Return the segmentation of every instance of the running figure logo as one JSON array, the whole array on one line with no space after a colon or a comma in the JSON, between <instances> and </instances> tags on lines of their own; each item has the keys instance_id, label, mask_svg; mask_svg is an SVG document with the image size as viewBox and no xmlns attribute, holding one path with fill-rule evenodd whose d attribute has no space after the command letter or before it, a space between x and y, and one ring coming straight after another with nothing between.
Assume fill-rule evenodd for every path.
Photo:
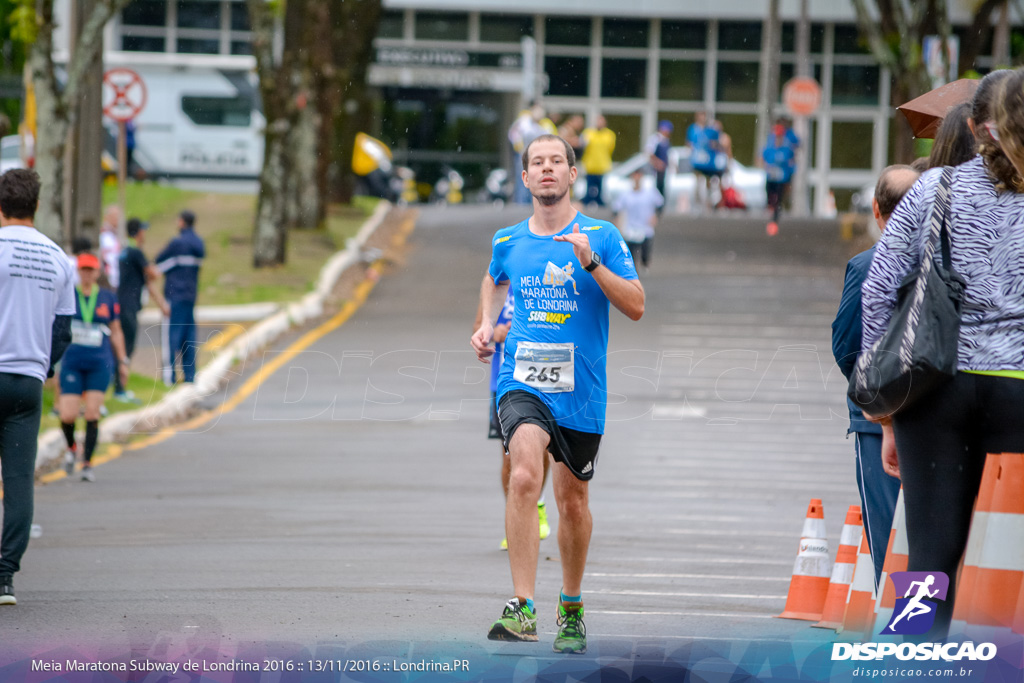
<instances>
[{"instance_id":1,"label":"running figure logo","mask_svg":"<svg viewBox=\"0 0 1024 683\"><path fill-rule=\"evenodd\" d=\"M949 582L947 574L940 572L895 572L890 576L897 594L904 596L896 599L892 618L880 634L920 635L927 632L934 623L937 604L930 599L946 600Z\"/></svg>"},{"instance_id":2,"label":"running figure logo","mask_svg":"<svg viewBox=\"0 0 1024 683\"><path fill-rule=\"evenodd\" d=\"M571 262L566 264L564 268L557 266L549 261L547 264L543 280L543 285L560 286L564 285L567 281L571 281L573 286L574 294L578 295L579 293L576 287L576 283L572 276L574 269Z\"/></svg>"}]
</instances>

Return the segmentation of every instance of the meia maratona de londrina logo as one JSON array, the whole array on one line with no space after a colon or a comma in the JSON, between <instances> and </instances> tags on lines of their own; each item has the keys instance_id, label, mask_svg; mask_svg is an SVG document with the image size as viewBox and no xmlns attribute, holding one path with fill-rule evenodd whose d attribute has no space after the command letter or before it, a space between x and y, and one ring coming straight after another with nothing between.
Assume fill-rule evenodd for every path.
<instances>
[{"instance_id":1,"label":"meia maratona de londrina logo","mask_svg":"<svg viewBox=\"0 0 1024 683\"><path fill-rule=\"evenodd\" d=\"M924 634L934 625L937 603L946 599L949 586L949 577L943 572L895 572L889 576L898 597L888 624L879 632L879 636L911 636ZM975 643L967 641L946 643L928 642L887 642L833 643L832 660L879 660L893 655L900 660L988 661L996 657L997 649L993 643Z\"/></svg>"}]
</instances>

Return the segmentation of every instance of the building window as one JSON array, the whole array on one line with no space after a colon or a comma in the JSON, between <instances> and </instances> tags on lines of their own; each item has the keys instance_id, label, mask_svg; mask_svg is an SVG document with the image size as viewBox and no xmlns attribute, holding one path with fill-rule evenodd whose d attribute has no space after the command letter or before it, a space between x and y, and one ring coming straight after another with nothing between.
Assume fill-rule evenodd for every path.
<instances>
[{"instance_id":1,"label":"building window","mask_svg":"<svg viewBox=\"0 0 1024 683\"><path fill-rule=\"evenodd\" d=\"M646 81L647 61L642 59L623 59L607 58L602 60L601 97L636 98L644 98L646 94Z\"/></svg>"},{"instance_id":2,"label":"building window","mask_svg":"<svg viewBox=\"0 0 1024 683\"><path fill-rule=\"evenodd\" d=\"M122 35L122 45L121 49L124 51L145 52L166 52L166 43L164 37Z\"/></svg>"},{"instance_id":3,"label":"building window","mask_svg":"<svg viewBox=\"0 0 1024 683\"><path fill-rule=\"evenodd\" d=\"M667 100L682 100L699 101L703 99L704 77L705 63L700 61L662 60L660 64L659 79L659 98Z\"/></svg>"},{"instance_id":4,"label":"building window","mask_svg":"<svg viewBox=\"0 0 1024 683\"><path fill-rule=\"evenodd\" d=\"M403 38L404 12L393 10L386 10L381 13L378 27L377 38L385 38L398 39Z\"/></svg>"},{"instance_id":5,"label":"building window","mask_svg":"<svg viewBox=\"0 0 1024 683\"><path fill-rule=\"evenodd\" d=\"M874 131L874 125L870 122L848 122L834 121L832 125L831 168L836 169L868 169L872 167L872 143Z\"/></svg>"},{"instance_id":6,"label":"building window","mask_svg":"<svg viewBox=\"0 0 1024 683\"><path fill-rule=\"evenodd\" d=\"M415 21L415 37L420 40L463 41L468 40L469 26L468 14L458 13L433 12L421 12L416 14Z\"/></svg>"},{"instance_id":7,"label":"building window","mask_svg":"<svg viewBox=\"0 0 1024 683\"><path fill-rule=\"evenodd\" d=\"M566 96L586 96L588 92L589 66L589 59L584 57L570 57L548 56L545 60L545 70L549 78L548 94Z\"/></svg>"},{"instance_id":8,"label":"building window","mask_svg":"<svg viewBox=\"0 0 1024 683\"><path fill-rule=\"evenodd\" d=\"M252 55L252 48L251 41L231 41L231 55Z\"/></svg>"},{"instance_id":9,"label":"building window","mask_svg":"<svg viewBox=\"0 0 1024 683\"><path fill-rule=\"evenodd\" d=\"M249 14L245 4L240 2L232 2L230 5L231 18L230 16L231 26L231 30L238 31L250 31L251 29Z\"/></svg>"},{"instance_id":10,"label":"building window","mask_svg":"<svg viewBox=\"0 0 1024 683\"><path fill-rule=\"evenodd\" d=\"M796 24L789 22L782 24L781 38L780 42L781 52L788 53L794 53L796 50Z\"/></svg>"},{"instance_id":11,"label":"building window","mask_svg":"<svg viewBox=\"0 0 1024 683\"><path fill-rule=\"evenodd\" d=\"M648 47L649 22L644 20L605 19L603 23L603 46L608 47L625 47L644 48Z\"/></svg>"},{"instance_id":12,"label":"building window","mask_svg":"<svg viewBox=\"0 0 1024 683\"><path fill-rule=\"evenodd\" d=\"M166 0L141 0L134 2L130 2L121 12L121 24L127 26L150 26L165 27L167 19L166 15L167 7Z\"/></svg>"},{"instance_id":13,"label":"building window","mask_svg":"<svg viewBox=\"0 0 1024 683\"><path fill-rule=\"evenodd\" d=\"M810 53L819 54L823 53L824 45L825 25L820 23L812 23L810 31Z\"/></svg>"},{"instance_id":14,"label":"building window","mask_svg":"<svg viewBox=\"0 0 1024 683\"><path fill-rule=\"evenodd\" d=\"M761 47L761 36L762 26L761 22L720 22L718 36L718 46L720 50L749 51L759 51Z\"/></svg>"},{"instance_id":15,"label":"building window","mask_svg":"<svg viewBox=\"0 0 1024 683\"><path fill-rule=\"evenodd\" d=\"M666 49L676 49L701 50L706 48L707 42L707 21L663 21L661 31L661 48Z\"/></svg>"},{"instance_id":16,"label":"building window","mask_svg":"<svg viewBox=\"0 0 1024 683\"><path fill-rule=\"evenodd\" d=\"M250 125L252 108L251 102L247 98L237 97L183 96L181 100L181 107L183 112L194 123L198 125L217 126L246 127Z\"/></svg>"},{"instance_id":17,"label":"building window","mask_svg":"<svg viewBox=\"0 0 1024 683\"><path fill-rule=\"evenodd\" d=\"M480 19L480 41L491 42L519 43L523 36L533 36L534 22L532 17L516 15L481 14Z\"/></svg>"},{"instance_id":18,"label":"building window","mask_svg":"<svg viewBox=\"0 0 1024 683\"><path fill-rule=\"evenodd\" d=\"M177 27L182 28L213 29L220 29L220 3L198 0L178 0L177 11Z\"/></svg>"},{"instance_id":19,"label":"building window","mask_svg":"<svg viewBox=\"0 0 1024 683\"><path fill-rule=\"evenodd\" d=\"M851 25L837 24L834 28L834 52L838 54L869 54L869 51L861 39L859 31L856 25Z\"/></svg>"},{"instance_id":20,"label":"building window","mask_svg":"<svg viewBox=\"0 0 1024 683\"><path fill-rule=\"evenodd\" d=\"M797 51L796 40L796 24L789 22L783 24L781 42L781 51L785 53L794 53ZM821 54L823 49L824 35L824 24L816 23L812 23L810 27L809 44L809 52L815 54Z\"/></svg>"},{"instance_id":21,"label":"building window","mask_svg":"<svg viewBox=\"0 0 1024 683\"><path fill-rule=\"evenodd\" d=\"M591 44L591 19L548 17L545 24L546 44L551 45L564 45L587 46Z\"/></svg>"},{"instance_id":22,"label":"building window","mask_svg":"<svg viewBox=\"0 0 1024 683\"><path fill-rule=\"evenodd\" d=\"M716 95L717 101L726 102L756 102L758 97L759 63L755 62L720 62L718 65Z\"/></svg>"},{"instance_id":23,"label":"building window","mask_svg":"<svg viewBox=\"0 0 1024 683\"><path fill-rule=\"evenodd\" d=\"M781 102L783 90L788 81L796 76L796 68L794 63L782 63L780 66L779 90L776 94L776 100ZM822 64L813 64L811 73L814 80L820 85L822 81Z\"/></svg>"},{"instance_id":24,"label":"building window","mask_svg":"<svg viewBox=\"0 0 1024 683\"><path fill-rule=\"evenodd\" d=\"M835 65L833 69L832 105L877 105L879 101L879 84L880 76L879 67L875 66L847 65Z\"/></svg>"},{"instance_id":25,"label":"building window","mask_svg":"<svg viewBox=\"0 0 1024 683\"><path fill-rule=\"evenodd\" d=\"M218 54L220 50L220 41L215 39L178 38L177 43L177 53L202 54Z\"/></svg>"},{"instance_id":26,"label":"building window","mask_svg":"<svg viewBox=\"0 0 1024 683\"><path fill-rule=\"evenodd\" d=\"M760 158L759 151L755 156L755 140L757 125L757 116L752 114L719 114L717 118L722 124L723 132L730 136L732 143L733 155L739 162L749 166L754 164L755 158Z\"/></svg>"},{"instance_id":27,"label":"building window","mask_svg":"<svg viewBox=\"0 0 1024 683\"><path fill-rule=\"evenodd\" d=\"M617 136L615 148L613 152L613 160L617 162L624 161L641 151L641 144L643 132L641 128L643 119L637 115L623 114L606 114L605 118L609 129L615 131Z\"/></svg>"}]
</instances>

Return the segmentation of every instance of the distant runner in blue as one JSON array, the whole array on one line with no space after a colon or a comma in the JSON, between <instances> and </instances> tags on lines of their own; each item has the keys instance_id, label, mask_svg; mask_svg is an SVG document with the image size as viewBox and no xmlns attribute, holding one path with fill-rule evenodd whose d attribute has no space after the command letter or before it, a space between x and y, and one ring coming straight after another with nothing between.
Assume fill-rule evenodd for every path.
<instances>
[{"instance_id":1,"label":"distant runner in blue","mask_svg":"<svg viewBox=\"0 0 1024 683\"><path fill-rule=\"evenodd\" d=\"M558 535L563 581L557 612L558 629L553 650L580 655L587 650L581 587L592 528L587 486L594 473L604 422L607 397L605 362L611 304L634 321L642 318L646 298L627 245L613 224L582 215L572 207L568 193L577 175L573 150L563 138L546 134L532 141L523 152L523 182L533 195L533 217L497 232L492 243L492 260L480 290L481 324L470 341L481 362L491 361L495 297L508 287L515 299L513 322L505 342L504 361L498 379L498 416L512 465L506 508L506 533L515 596L507 602L501 618L494 622L487 636L491 640L538 641L534 595L539 547L537 501L542 486L543 464L549 452L556 464L552 468L553 488L560 515Z\"/></svg>"},{"instance_id":2,"label":"distant runner in blue","mask_svg":"<svg viewBox=\"0 0 1024 683\"><path fill-rule=\"evenodd\" d=\"M797 151L799 147L799 139L784 119L778 119L772 129L762 154L762 158L766 172L766 186L767 202L772 211L771 223L777 230L782 204L797 166Z\"/></svg>"}]
</instances>

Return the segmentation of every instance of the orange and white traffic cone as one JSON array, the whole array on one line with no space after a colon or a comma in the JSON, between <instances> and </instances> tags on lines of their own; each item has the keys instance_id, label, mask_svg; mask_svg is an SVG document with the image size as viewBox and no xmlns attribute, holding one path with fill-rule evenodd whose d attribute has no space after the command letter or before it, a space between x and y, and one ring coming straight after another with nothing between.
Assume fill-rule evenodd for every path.
<instances>
[{"instance_id":1,"label":"orange and white traffic cone","mask_svg":"<svg viewBox=\"0 0 1024 683\"><path fill-rule=\"evenodd\" d=\"M1001 454L987 454L978 496L973 509L970 531L962 565L956 585L956 604L950 627L950 634L957 636L963 635L967 626L966 616L968 611L967 604L973 599L978 579L978 569L991 511L993 510L993 498L998 477Z\"/></svg>"},{"instance_id":2,"label":"orange and white traffic cone","mask_svg":"<svg viewBox=\"0 0 1024 683\"><path fill-rule=\"evenodd\" d=\"M1024 587L1022 587L1018 598L1014 616L1014 620L1010 630L1017 634L1024 634Z\"/></svg>"},{"instance_id":3,"label":"orange and white traffic cone","mask_svg":"<svg viewBox=\"0 0 1024 683\"><path fill-rule=\"evenodd\" d=\"M894 584L887 578L894 573L908 571L909 549L906 528L905 508L903 488L901 486L895 509L882 572L877 590L876 615L874 632L877 634L886 627L894 609L897 597Z\"/></svg>"},{"instance_id":4,"label":"orange and white traffic cone","mask_svg":"<svg viewBox=\"0 0 1024 683\"><path fill-rule=\"evenodd\" d=\"M988 454L976 504L950 631L974 639L1001 640L1008 637L1017 618L1016 613L1024 577L1024 492L1024 454L1004 454Z\"/></svg>"},{"instance_id":5,"label":"orange and white traffic cone","mask_svg":"<svg viewBox=\"0 0 1024 683\"><path fill-rule=\"evenodd\" d=\"M870 554L866 534L862 534L861 542L857 557L856 563L844 614L841 628L837 629L838 633L848 632L869 633L874 622L875 610L874 567Z\"/></svg>"},{"instance_id":6,"label":"orange and white traffic cone","mask_svg":"<svg viewBox=\"0 0 1024 683\"><path fill-rule=\"evenodd\" d=\"M837 629L841 628L856 564L858 551L863 533L862 513L859 506L851 505L846 517L829 585L821 620L814 627Z\"/></svg>"},{"instance_id":7,"label":"orange and white traffic cone","mask_svg":"<svg viewBox=\"0 0 1024 683\"><path fill-rule=\"evenodd\" d=\"M812 499L809 505L784 611L776 617L782 618L820 621L828 589L830 572L830 564L828 546L825 529L822 500Z\"/></svg>"}]
</instances>

